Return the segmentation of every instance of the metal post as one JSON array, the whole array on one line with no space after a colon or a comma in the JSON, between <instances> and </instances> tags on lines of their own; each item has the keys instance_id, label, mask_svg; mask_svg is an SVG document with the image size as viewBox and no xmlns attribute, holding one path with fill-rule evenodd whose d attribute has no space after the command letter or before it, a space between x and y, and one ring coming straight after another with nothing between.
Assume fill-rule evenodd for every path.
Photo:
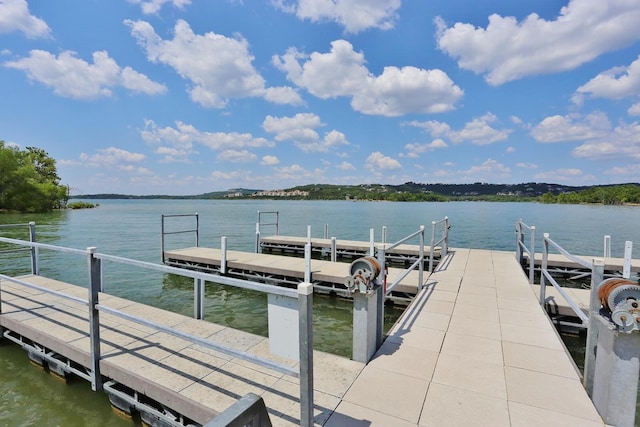
<instances>
[{"instance_id":1,"label":"metal post","mask_svg":"<svg viewBox=\"0 0 640 427\"><path fill-rule=\"evenodd\" d=\"M607 258L610 257L611 257L611 236L609 235L605 235L604 238L604 246L603 257Z\"/></svg>"},{"instance_id":2,"label":"metal post","mask_svg":"<svg viewBox=\"0 0 640 427\"><path fill-rule=\"evenodd\" d=\"M220 273L222 274L226 274L227 262L227 237L222 235L221 240L221 258Z\"/></svg>"},{"instance_id":3,"label":"metal post","mask_svg":"<svg viewBox=\"0 0 640 427\"><path fill-rule=\"evenodd\" d=\"M601 305L598 295L598 289L604 278L604 259L597 258L592 260L591 284L589 317L585 353L584 371L583 384L589 396L593 398L593 389L596 360L596 349L598 341L599 328L596 325L597 318Z\"/></svg>"},{"instance_id":4,"label":"metal post","mask_svg":"<svg viewBox=\"0 0 640 427\"><path fill-rule=\"evenodd\" d=\"M381 241L383 244L387 243L387 228L386 226L382 226L382 232Z\"/></svg>"},{"instance_id":5,"label":"metal post","mask_svg":"<svg viewBox=\"0 0 640 427\"><path fill-rule=\"evenodd\" d=\"M540 295L539 299L540 305L544 308L546 301L546 283L545 272L547 271L548 261L549 244L547 239L549 239L549 233L543 233L543 253L541 269L540 288Z\"/></svg>"},{"instance_id":6,"label":"metal post","mask_svg":"<svg viewBox=\"0 0 640 427\"><path fill-rule=\"evenodd\" d=\"M533 284L535 280L534 275L535 277L535 235L536 227L531 225L530 230L530 248L529 271L529 284Z\"/></svg>"},{"instance_id":7,"label":"metal post","mask_svg":"<svg viewBox=\"0 0 640 427\"><path fill-rule=\"evenodd\" d=\"M326 239L328 238L329 234L329 228L328 224L325 224L324 227L324 231L323 238Z\"/></svg>"},{"instance_id":8,"label":"metal post","mask_svg":"<svg viewBox=\"0 0 640 427\"><path fill-rule=\"evenodd\" d=\"M307 243L310 244L311 244L311 227L309 224L307 227Z\"/></svg>"},{"instance_id":9,"label":"metal post","mask_svg":"<svg viewBox=\"0 0 640 427\"><path fill-rule=\"evenodd\" d=\"M386 286L387 270L386 263L385 246L382 244L378 251L378 261L380 268L380 272L378 277L376 280L377 297L376 306L377 310L376 317L376 349L382 345L384 333L384 303L386 295Z\"/></svg>"},{"instance_id":10,"label":"metal post","mask_svg":"<svg viewBox=\"0 0 640 427\"><path fill-rule=\"evenodd\" d=\"M370 248L369 255L371 256L375 256L375 243L374 241L375 237L375 233L373 228L371 228L370 231Z\"/></svg>"},{"instance_id":11,"label":"metal post","mask_svg":"<svg viewBox=\"0 0 640 427\"><path fill-rule=\"evenodd\" d=\"M449 218L450 217L446 216L444 218L445 234L446 232L444 242L442 242L442 257L446 256L449 252L449 229L450 231L451 227L449 224Z\"/></svg>"},{"instance_id":12,"label":"metal post","mask_svg":"<svg viewBox=\"0 0 640 427\"><path fill-rule=\"evenodd\" d=\"M434 246L435 242L435 235L436 221L432 221L432 228L431 239L430 250L429 271L433 273L433 269L435 250ZM443 257L446 255L441 253L441 257Z\"/></svg>"},{"instance_id":13,"label":"metal post","mask_svg":"<svg viewBox=\"0 0 640 427\"><path fill-rule=\"evenodd\" d=\"M37 247L31 247L31 269L33 275L39 275L39 252ZM36 242L36 235L35 222L29 222L29 228L30 242Z\"/></svg>"},{"instance_id":14,"label":"metal post","mask_svg":"<svg viewBox=\"0 0 640 427\"><path fill-rule=\"evenodd\" d=\"M204 318L204 280L199 278L194 278L194 318L200 320Z\"/></svg>"},{"instance_id":15,"label":"metal post","mask_svg":"<svg viewBox=\"0 0 640 427\"><path fill-rule=\"evenodd\" d=\"M634 427L635 423L638 388L638 378L640 371L640 362L638 355L640 348L640 335L637 331L629 333L611 329L609 321L598 315L593 326L599 329L599 336L597 346L598 357L596 363L592 401L606 424L619 427Z\"/></svg>"},{"instance_id":16,"label":"metal post","mask_svg":"<svg viewBox=\"0 0 640 427\"><path fill-rule=\"evenodd\" d=\"M193 215L195 215L196 221L196 228L195 232L196 236L196 247L199 247L200 236L199 235L199 215L197 212Z\"/></svg>"},{"instance_id":17,"label":"metal post","mask_svg":"<svg viewBox=\"0 0 640 427\"><path fill-rule=\"evenodd\" d=\"M165 261L165 255L164 257L165 251L165 243L164 239L165 235L164 222L165 215L163 213L161 216L161 260L164 265Z\"/></svg>"},{"instance_id":18,"label":"metal post","mask_svg":"<svg viewBox=\"0 0 640 427\"><path fill-rule=\"evenodd\" d=\"M523 254L522 245L523 241L522 224L522 219L520 219L515 223L516 239L516 258L518 262L522 267L523 264Z\"/></svg>"},{"instance_id":19,"label":"metal post","mask_svg":"<svg viewBox=\"0 0 640 427\"><path fill-rule=\"evenodd\" d=\"M91 360L91 386L93 391L100 391L103 387L103 383L100 368L101 352L100 345L101 341L100 336L100 329L99 310L96 308L99 303L99 293L101 289L101 260L95 257L96 247L87 247L88 257L88 264L90 281L89 292L89 324L90 328L89 332L90 338Z\"/></svg>"},{"instance_id":20,"label":"metal post","mask_svg":"<svg viewBox=\"0 0 640 427\"><path fill-rule=\"evenodd\" d=\"M312 244L308 243L305 246L305 264L304 281L310 283L311 281L311 245Z\"/></svg>"},{"instance_id":21,"label":"metal post","mask_svg":"<svg viewBox=\"0 0 640 427\"><path fill-rule=\"evenodd\" d=\"M442 234L443 242L442 241L441 257L443 257L447 255L448 251L448 239L449 225L449 221L448 217L445 216L444 221L444 226Z\"/></svg>"},{"instance_id":22,"label":"metal post","mask_svg":"<svg viewBox=\"0 0 640 427\"><path fill-rule=\"evenodd\" d=\"M331 260L332 262L336 262L337 260L337 244L336 237L332 237L331 240Z\"/></svg>"},{"instance_id":23,"label":"metal post","mask_svg":"<svg viewBox=\"0 0 640 427\"><path fill-rule=\"evenodd\" d=\"M425 238L424 234L425 230L425 226L421 224L420 229L420 236L419 259L419 278L418 293L422 288L425 282L423 281L424 275L424 250Z\"/></svg>"},{"instance_id":24,"label":"metal post","mask_svg":"<svg viewBox=\"0 0 640 427\"><path fill-rule=\"evenodd\" d=\"M632 241L625 241L624 261L622 277L626 279L630 278L631 271L632 249L633 245Z\"/></svg>"},{"instance_id":25,"label":"metal post","mask_svg":"<svg viewBox=\"0 0 640 427\"><path fill-rule=\"evenodd\" d=\"M314 425L314 413L313 409L314 393L313 360L313 285L308 282L298 284L299 337L300 362L299 366L300 394L300 426L310 427Z\"/></svg>"},{"instance_id":26,"label":"metal post","mask_svg":"<svg viewBox=\"0 0 640 427\"><path fill-rule=\"evenodd\" d=\"M255 253L261 253L260 238L260 222L256 223L256 228L255 235L256 233L255 244Z\"/></svg>"},{"instance_id":27,"label":"metal post","mask_svg":"<svg viewBox=\"0 0 640 427\"><path fill-rule=\"evenodd\" d=\"M383 292L380 286L375 286L372 290L364 293L356 292L353 295L353 341L352 360L363 363L367 363L374 355L378 347L378 315L379 297L382 297Z\"/></svg>"}]
</instances>

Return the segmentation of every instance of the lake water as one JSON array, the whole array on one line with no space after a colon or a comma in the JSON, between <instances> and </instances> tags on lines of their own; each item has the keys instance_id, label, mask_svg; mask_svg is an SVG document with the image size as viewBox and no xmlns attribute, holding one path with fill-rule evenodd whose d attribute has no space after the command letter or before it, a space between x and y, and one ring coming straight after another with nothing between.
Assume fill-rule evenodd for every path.
<instances>
[{"instance_id":1,"label":"lake water","mask_svg":"<svg viewBox=\"0 0 640 427\"><path fill-rule=\"evenodd\" d=\"M239 200L217 201L191 200L99 200L99 208L32 215L0 215L0 224L37 222L37 241L81 249L95 245L99 252L146 261L160 263L161 215L198 213L200 217L200 246L219 247L221 236L227 236L229 250L253 251L257 213L279 211L279 235L305 236L309 224L313 237L322 237L327 223L330 235L339 239L368 240L370 227L375 230L376 241L380 239L382 225L387 227L388 241L395 241L425 225L429 241L431 222L448 216L451 223L450 246L515 251L514 223L521 217L528 225L536 225L538 234L537 251L541 248L542 233L550 233L551 238L574 254L601 256L603 251L603 235L611 235L613 256L622 257L625 239L640 243L640 206L545 205L532 203L448 202L444 203L407 203L328 201L253 201ZM68 387L59 384L53 377L29 366L25 354L14 345L0 345L0 365L7 366L0 384L0 425L118 426L131 424L112 414L105 396L100 393L88 393L89 385L80 379ZM193 315L193 280L109 263L104 264L104 284L106 292L183 314ZM205 319L260 334L266 334L266 296L209 284L206 292ZM351 306L342 300L316 296L314 307L314 329L316 348L349 356L351 341ZM41 275L84 286L87 282L86 258L41 250ZM5 274L22 274L28 272L29 264L25 256L0 255L0 271ZM168 236L167 249L194 245L193 234ZM168 220L167 226L181 229L194 228L192 218ZM0 235L27 239L27 227L16 230L0 230ZM386 310L388 327L399 315L401 310L390 308ZM266 236L274 233L274 227L264 227ZM273 222L273 216L268 216L266 222Z\"/></svg>"}]
</instances>

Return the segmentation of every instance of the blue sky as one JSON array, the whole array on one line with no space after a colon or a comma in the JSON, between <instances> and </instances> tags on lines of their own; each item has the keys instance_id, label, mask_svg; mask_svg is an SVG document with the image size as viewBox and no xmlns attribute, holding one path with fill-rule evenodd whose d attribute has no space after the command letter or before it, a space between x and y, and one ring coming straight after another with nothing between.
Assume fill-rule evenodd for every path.
<instances>
[{"instance_id":1,"label":"blue sky","mask_svg":"<svg viewBox=\"0 0 640 427\"><path fill-rule=\"evenodd\" d=\"M35 146L45 149L57 162L59 175L73 193L192 194L236 188L277 189L312 183L344 184L421 182L426 183L504 183L539 182L580 185L640 182L640 1L634 0L401 0L55 0L0 0L0 139L20 147Z\"/></svg>"}]
</instances>

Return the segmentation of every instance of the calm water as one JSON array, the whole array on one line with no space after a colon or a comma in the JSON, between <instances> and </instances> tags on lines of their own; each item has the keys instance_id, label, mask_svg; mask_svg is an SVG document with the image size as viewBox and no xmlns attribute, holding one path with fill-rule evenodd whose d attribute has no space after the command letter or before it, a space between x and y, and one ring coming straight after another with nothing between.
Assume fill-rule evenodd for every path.
<instances>
[{"instance_id":1,"label":"calm water","mask_svg":"<svg viewBox=\"0 0 640 427\"><path fill-rule=\"evenodd\" d=\"M427 203L352 202L341 201L241 201L119 200L99 202L99 208L38 215L0 215L0 224L37 222L37 241L75 248L97 247L99 252L160 263L160 215L166 214L200 213L200 246L219 247L221 236L227 236L229 249L251 251L254 245L257 212L280 211L280 234L304 236L310 224L313 237L322 237L325 223L329 225L329 234L340 239L368 240L370 227L374 229L378 241L383 225L388 227L388 241L394 241L417 230L421 224L430 229L431 221L448 216L451 222L450 246L514 251L515 244L514 224L519 217L530 225L536 225L540 236L537 245L539 251L542 232L550 233L551 238L573 253L602 256L604 234L612 235L612 256L622 257L625 239L640 242L640 207L569 206L522 203L494 203L472 202ZM0 345L0 363L7 368L0 383L0 425L103 425L108 426L131 425L112 413L103 394L86 392L91 389L84 381L78 380L68 387L35 368L30 367L23 352L12 345ZM193 312L193 285L190 279L160 274L112 263L104 263L104 290L113 294L187 315ZM266 334L266 299L265 295L208 284L206 295L206 320L259 334ZM338 299L316 296L314 308L314 331L317 348L349 356L351 341L351 306ZM41 274L83 286L87 283L86 260L79 256L41 251ZM27 257L0 255L0 271L6 274L28 273ZM194 245L194 235L172 235L167 242L168 249ZM169 229L194 228L191 219L176 219L167 224ZM27 239L26 227L18 231L0 230L0 235ZM386 323L391 324L400 314L400 309L388 309ZM274 228L265 227L265 234L274 234Z\"/></svg>"}]
</instances>

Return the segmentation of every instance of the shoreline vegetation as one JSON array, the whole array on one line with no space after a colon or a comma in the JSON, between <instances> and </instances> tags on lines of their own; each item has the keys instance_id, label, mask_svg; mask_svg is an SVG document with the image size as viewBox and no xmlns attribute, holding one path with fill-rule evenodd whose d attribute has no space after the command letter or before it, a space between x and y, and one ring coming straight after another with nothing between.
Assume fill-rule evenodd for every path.
<instances>
[{"instance_id":1,"label":"shoreline vegetation","mask_svg":"<svg viewBox=\"0 0 640 427\"><path fill-rule=\"evenodd\" d=\"M315 184L270 191L243 189L234 189L197 195L147 195L143 196L116 194L91 194L69 196L72 199L185 199L218 200L222 199L243 200L333 200L366 201L399 201L422 202L473 201L504 202L536 202L548 204L590 204L613 205L640 205L640 184L635 183L612 185L574 187L543 183L499 184L476 183L472 184L424 184L408 182L400 185L367 184L357 185L339 185Z\"/></svg>"},{"instance_id":2,"label":"shoreline vegetation","mask_svg":"<svg viewBox=\"0 0 640 427\"><path fill-rule=\"evenodd\" d=\"M70 199L228 199L249 200L253 199L282 200L325 200L425 202L468 201L522 202L536 202L550 204L640 205L640 184L636 183L609 185L581 186L567 186L546 183L492 184L478 182L471 184L414 183L408 182L398 185L374 184L346 185L312 184L277 190L254 190L241 188L186 196L158 195L140 196L116 194L88 194L71 196L69 187L61 184L61 178L57 175L56 162L45 150L35 147L28 147L24 150L0 140L0 162L3 172L0 176L0 212L40 213L54 210L95 208L97 204L80 201L69 203Z\"/></svg>"}]
</instances>

